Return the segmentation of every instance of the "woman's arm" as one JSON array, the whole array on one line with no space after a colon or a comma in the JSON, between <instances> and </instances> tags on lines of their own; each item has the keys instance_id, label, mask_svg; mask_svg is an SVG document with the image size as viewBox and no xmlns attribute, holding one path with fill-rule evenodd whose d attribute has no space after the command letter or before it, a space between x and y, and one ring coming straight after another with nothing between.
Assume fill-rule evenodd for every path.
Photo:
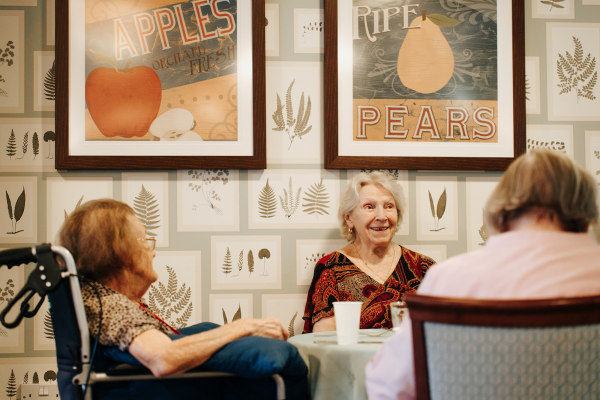
<instances>
[{"instance_id":1,"label":"woman's arm","mask_svg":"<svg viewBox=\"0 0 600 400\"><path fill-rule=\"evenodd\" d=\"M129 345L129 351L141 364L150 369L154 376L160 377L184 372L200 365L210 358L214 353L229 342L242 337L251 335L286 340L290 335L277 319L273 318L265 319L241 319L220 327L179 339L173 340L163 333L155 329L148 330L136 336Z\"/></svg>"},{"instance_id":2,"label":"woman's arm","mask_svg":"<svg viewBox=\"0 0 600 400\"><path fill-rule=\"evenodd\" d=\"M333 317L327 317L323 318L315 323L313 327L313 332L326 331L335 331L336 329L335 317L331 316Z\"/></svg>"},{"instance_id":3,"label":"woman's arm","mask_svg":"<svg viewBox=\"0 0 600 400\"><path fill-rule=\"evenodd\" d=\"M322 331L335 330L335 324L333 316L333 302L338 301L339 297L336 277L332 265L330 265L330 261L337 252L334 252L320 259L317 263L314 270L313 277L307 296L307 300L303 317L305 321L303 333L308 333L316 331ZM330 319L332 321L319 328L319 322Z\"/></svg>"}]
</instances>

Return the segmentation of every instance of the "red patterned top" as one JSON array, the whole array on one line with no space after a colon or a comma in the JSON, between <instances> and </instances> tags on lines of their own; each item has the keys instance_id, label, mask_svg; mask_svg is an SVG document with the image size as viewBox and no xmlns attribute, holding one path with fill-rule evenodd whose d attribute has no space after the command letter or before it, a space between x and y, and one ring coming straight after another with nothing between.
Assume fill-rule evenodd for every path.
<instances>
[{"instance_id":1,"label":"red patterned top","mask_svg":"<svg viewBox=\"0 0 600 400\"><path fill-rule=\"evenodd\" d=\"M362 301L360 328L392 328L389 303L403 299L405 293L411 293L417 289L429 267L436 262L430 258L402 247L402 254L396 268L383 284L379 283L361 270L355 265L343 254L337 251L322 258L316 265L312 282L309 290L303 319L305 320L303 333L312 332L314 324L323 318L334 316L333 301Z\"/></svg>"}]
</instances>

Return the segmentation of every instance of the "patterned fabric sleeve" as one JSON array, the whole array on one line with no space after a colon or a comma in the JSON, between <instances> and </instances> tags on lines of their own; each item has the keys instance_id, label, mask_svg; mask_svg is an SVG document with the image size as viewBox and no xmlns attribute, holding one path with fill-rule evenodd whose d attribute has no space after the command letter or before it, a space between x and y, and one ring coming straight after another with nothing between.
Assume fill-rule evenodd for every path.
<instances>
[{"instance_id":1,"label":"patterned fabric sleeve","mask_svg":"<svg viewBox=\"0 0 600 400\"><path fill-rule=\"evenodd\" d=\"M126 352L132 340L138 335L150 329L157 329L164 333L168 333L159 321L151 317L136 304L125 296L98 283L94 283L98 293L88 284L82 285L82 295L90 332L93 338L98 337L100 310L97 293L100 297L102 304L102 323L100 330L99 343L106 346L115 346Z\"/></svg>"},{"instance_id":2,"label":"patterned fabric sleeve","mask_svg":"<svg viewBox=\"0 0 600 400\"><path fill-rule=\"evenodd\" d=\"M406 261L408 268L412 271L419 284L421 280L422 281L427 271L436 261L429 257L411 250L402 246L403 257Z\"/></svg>"},{"instance_id":3,"label":"patterned fabric sleeve","mask_svg":"<svg viewBox=\"0 0 600 400\"><path fill-rule=\"evenodd\" d=\"M318 321L324 318L333 316L333 302L339 300L339 294L333 268L328 263L334 252L324 257L318 261L315 267L313 279L309 290L303 318L305 322L304 325L303 333L309 333L313 331L314 324Z\"/></svg>"},{"instance_id":4,"label":"patterned fabric sleeve","mask_svg":"<svg viewBox=\"0 0 600 400\"><path fill-rule=\"evenodd\" d=\"M420 256L419 268L421 275L421 280L422 280L425 274L429 269L430 267L436 263L436 261L429 257L421 254L419 254Z\"/></svg>"}]
</instances>

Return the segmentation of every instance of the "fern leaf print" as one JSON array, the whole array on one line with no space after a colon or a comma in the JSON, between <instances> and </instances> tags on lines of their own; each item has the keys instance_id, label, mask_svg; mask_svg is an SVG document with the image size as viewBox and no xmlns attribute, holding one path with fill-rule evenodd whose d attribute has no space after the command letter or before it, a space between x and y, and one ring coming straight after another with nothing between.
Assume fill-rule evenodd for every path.
<instances>
[{"instance_id":1,"label":"fern leaf print","mask_svg":"<svg viewBox=\"0 0 600 400\"><path fill-rule=\"evenodd\" d=\"M593 93L597 83L598 75L596 68L596 58L589 53L584 57L584 50L582 42L579 38L572 36L574 47L574 51L573 55L568 51L557 54L556 68L555 72L559 80L557 86L560 90L559 95L563 95L573 92L576 96L576 100L579 104L579 100L586 99L592 101L597 98Z\"/></svg>"},{"instance_id":2,"label":"fern leaf print","mask_svg":"<svg viewBox=\"0 0 600 400\"><path fill-rule=\"evenodd\" d=\"M48 310L44 316L43 324L44 326L43 330L44 332L44 336L48 339L54 340L54 332L50 313Z\"/></svg>"},{"instance_id":3,"label":"fern leaf print","mask_svg":"<svg viewBox=\"0 0 600 400\"><path fill-rule=\"evenodd\" d=\"M275 131L283 131L285 128L285 123L283 115L283 107L279 94L276 94L276 109L272 116L273 120L274 121L276 125L273 129Z\"/></svg>"},{"instance_id":4,"label":"fern leaf print","mask_svg":"<svg viewBox=\"0 0 600 400\"><path fill-rule=\"evenodd\" d=\"M238 276L242 270L244 264L243 261L243 257L244 251L242 250L240 250L238 257L237 269L236 276Z\"/></svg>"},{"instance_id":5,"label":"fern leaf print","mask_svg":"<svg viewBox=\"0 0 600 400\"><path fill-rule=\"evenodd\" d=\"M323 183L322 178L319 182L312 185L306 190L304 194L302 208L303 206L303 212L308 214L329 215L329 195L326 187Z\"/></svg>"},{"instance_id":6,"label":"fern leaf print","mask_svg":"<svg viewBox=\"0 0 600 400\"><path fill-rule=\"evenodd\" d=\"M186 327L191 317L194 308L191 300L192 296L191 287L185 283L179 285L176 270L167 264L166 269L168 274L167 283L160 281L156 284L153 284L148 292L148 306L155 314L159 316L169 324L177 328Z\"/></svg>"},{"instance_id":7,"label":"fern leaf print","mask_svg":"<svg viewBox=\"0 0 600 400\"><path fill-rule=\"evenodd\" d=\"M231 273L232 269L232 258L231 253L229 247L227 247L222 267L222 272L227 275Z\"/></svg>"},{"instance_id":8,"label":"fern leaf print","mask_svg":"<svg viewBox=\"0 0 600 400\"><path fill-rule=\"evenodd\" d=\"M261 218L272 218L276 215L277 204L274 190L269 184L268 178L265 185L261 190L258 197L258 213Z\"/></svg>"},{"instance_id":9,"label":"fern leaf print","mask_svg":"<svg viewBox=\"0 0 600 400\"><path fill-rule=\"evenodd\" d=\"M22 148L22 153L21 157L17 157L20 159L23 159L27 152L28 148L29 140L28 142L29 135L28 137L29 133L27 130L24 135L21 150Z\"/></svg>"},{"instance_id":10,"label":"fern leaf print","mask_svg":"<svg viewBox=\"0 0 600 400\"><path fill-rule=\"evenodd\" d=\"M159 203L155 195L146 189L143 184L140 191L133 200L134 205L133 207L137 217L143 224L149 237L156 237L157 235L156 231L160 226L160 214Z\"/></svg>"},{"instance_id":11,"label":"fern leaf print","mask_svg":"<svg viewBox=\"0 0 600 400\"><path fill-rule=\"evenodd\" d=\"M303 92L300 99L298 111L296 119L296 124L294 130L295 132L299 127L298 123L302 121L304 115L305 101L305 97Z\"/></svg>"},{"instance_id":12,"label":"fern leaf print","mask_svg":"<svg viewBox=\"0 0 600 400\"><path fill-rule=\"evenodd\" d=\"M312 128L312 125L308 125L308 123L311 111L311 99L308 95L307 105L305 110L299 111L298 116L297 122L294 128L294 132L297 137L301 139L304 135L310 132ZM304 93L302 93L301 102L304 98Z\"/></svg>"},{"instance_id":13,"label":"fern leaf print","mask_svg":"<svg viewBox=\"0 0 600 400\"><path fill-rule=\"evenodd\" d=\"M167 288L168 293L175 293L178 285L177 278L176 274L173 268L167 266L168 275L168 279Z\"/></svg>"},{"instance_id":14,"label":"fern leaf print","mask_svg":"<svg viewBox=\"0 0 600 400\"><path fill-rule=\"evenodd\" d=\"M286 124L289 126L293 126L295 122L295 120L293 117L292 93L292 88L295 82L295 78L289 86L286 92Z\"/></svg>"},{"instance_id":15,"label":"fern leaf print","mask_svg":"<svg viewBox=\"0 0 600 400\"><path fill-rule=\"evenodd\" d=\"M7 383L6 390L6 394L9 399L17 396L17 389L18 391L15 374L13 369L11 369L11 372Z\"/></svg>"},{"instance_id":16,"label":"fern leaf print","mask_svg":"<svg viewBox=\"0 0 600 400\"><path fill-rule=\"evenodd\" d=\"M294 195L292 178L290 176L289 181L289 190L283 189L284 193L284 197L279 196L281 206L285 215L289 220L296 211L299 205L300 201L301 191L302 187L299 187L297 193Z\"/></svg>"},{"instance_id":17,"label":"fern leaf print","mask_svg":"<svg viewBox=\"0 0 600 400\"><path fill-rule=\"evenodd\" d=\"M56 74L55 67L55 61L53 61L52 67L48 70L44 78L43 84L44 88L44 97L46 100L55 101L56 86L55 83Z\"/></svg>"},{"instance_id":18,"label":"fern leaf print","mask_svg":"<svg viewBox=\"0 0 600 400\"><path fill-rule=\"evenodd\" d=\"M14 155L15 155L17 151L17 147L16 136L13 129L11 129L11 133L10 133L6 149L6 154L11 160Z\"/></svg>"},{"instance_id":19,"label":"fern leaf print","mask_svg":"<svg viewBox=\"0 0 600 400\"><path fill-rule=\"evenodd\" d=\"M173 325L179 327L186 327L191 316L193 311L193 303L190 302L187 306L186 310L176 319L174 320Z\"/></svg>"},{"instance_id":20,"label":"fern leaf print","mask_svg":"<svg viewBox=\"0 0 600 400\"><path fill-rule=\"evenodd\" d=\"M290 337L294 336L295 334L294 323L296 318L298 314L299 313L295 312L292 318L289 323L288 328L289 333Z\"/></svg>"},{"instance_id":21,"label":"fern leaf print","mask_svg":"<svg viewBox=\"0 0 600 400\"><path fill-rule=\"evenodd\" d=\"M287 89L285 95L285 101L283 105L279 93L276 93L276 108L272 116L275 126L272 131L283 132L288 136L289 143L288 150L290 150L295 139L302 139L302 137L311 131L313 125L309 125L309 120L311 112L311 98L303 92L301 93L298 106L297 112L294 111L293 87L295 82L294 78Z\"/></svg>"},{"instance_id":22,"label":"fern leaf print","mask_svg":"<svg viewBox=\"0 0 600 400\"><path fill-rule=\"evenodd\" d=\"M184 291L179 291L179 297L175 297L176 300L174 304L171 305L171 313L174 314L178 314L188 306L191 298L191 289L192 288L188 287L183 290Z\"/></svg>"}]
</instances>

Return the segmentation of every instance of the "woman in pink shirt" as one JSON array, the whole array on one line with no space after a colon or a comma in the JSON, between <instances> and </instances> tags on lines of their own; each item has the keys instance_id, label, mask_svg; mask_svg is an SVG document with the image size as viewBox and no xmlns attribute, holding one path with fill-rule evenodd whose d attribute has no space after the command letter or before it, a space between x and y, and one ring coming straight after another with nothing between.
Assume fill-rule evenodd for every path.
<instances>
[{"instance_id":1,"label":"woman in pink shirt","mask_svg":"<svg viewBox=\"0 0 600 400\"><path fill-rule=\"evenodd\" d=\"M553 152L536 150L521 156L511 164L486 203L484 214L485 226L491 236L483 249L451 258L431 268L419 288L417 293L435 296L502 299L515 299L586 296L600 294L600 247L588 231L591 224L597 221L598 214L595 182L591 175L565 155ZM415 395L410 321L406 319L399 334L387 341L366 368L368 394L370 400L396 399L413 399Z\"/></svg>"}]
</instances>

